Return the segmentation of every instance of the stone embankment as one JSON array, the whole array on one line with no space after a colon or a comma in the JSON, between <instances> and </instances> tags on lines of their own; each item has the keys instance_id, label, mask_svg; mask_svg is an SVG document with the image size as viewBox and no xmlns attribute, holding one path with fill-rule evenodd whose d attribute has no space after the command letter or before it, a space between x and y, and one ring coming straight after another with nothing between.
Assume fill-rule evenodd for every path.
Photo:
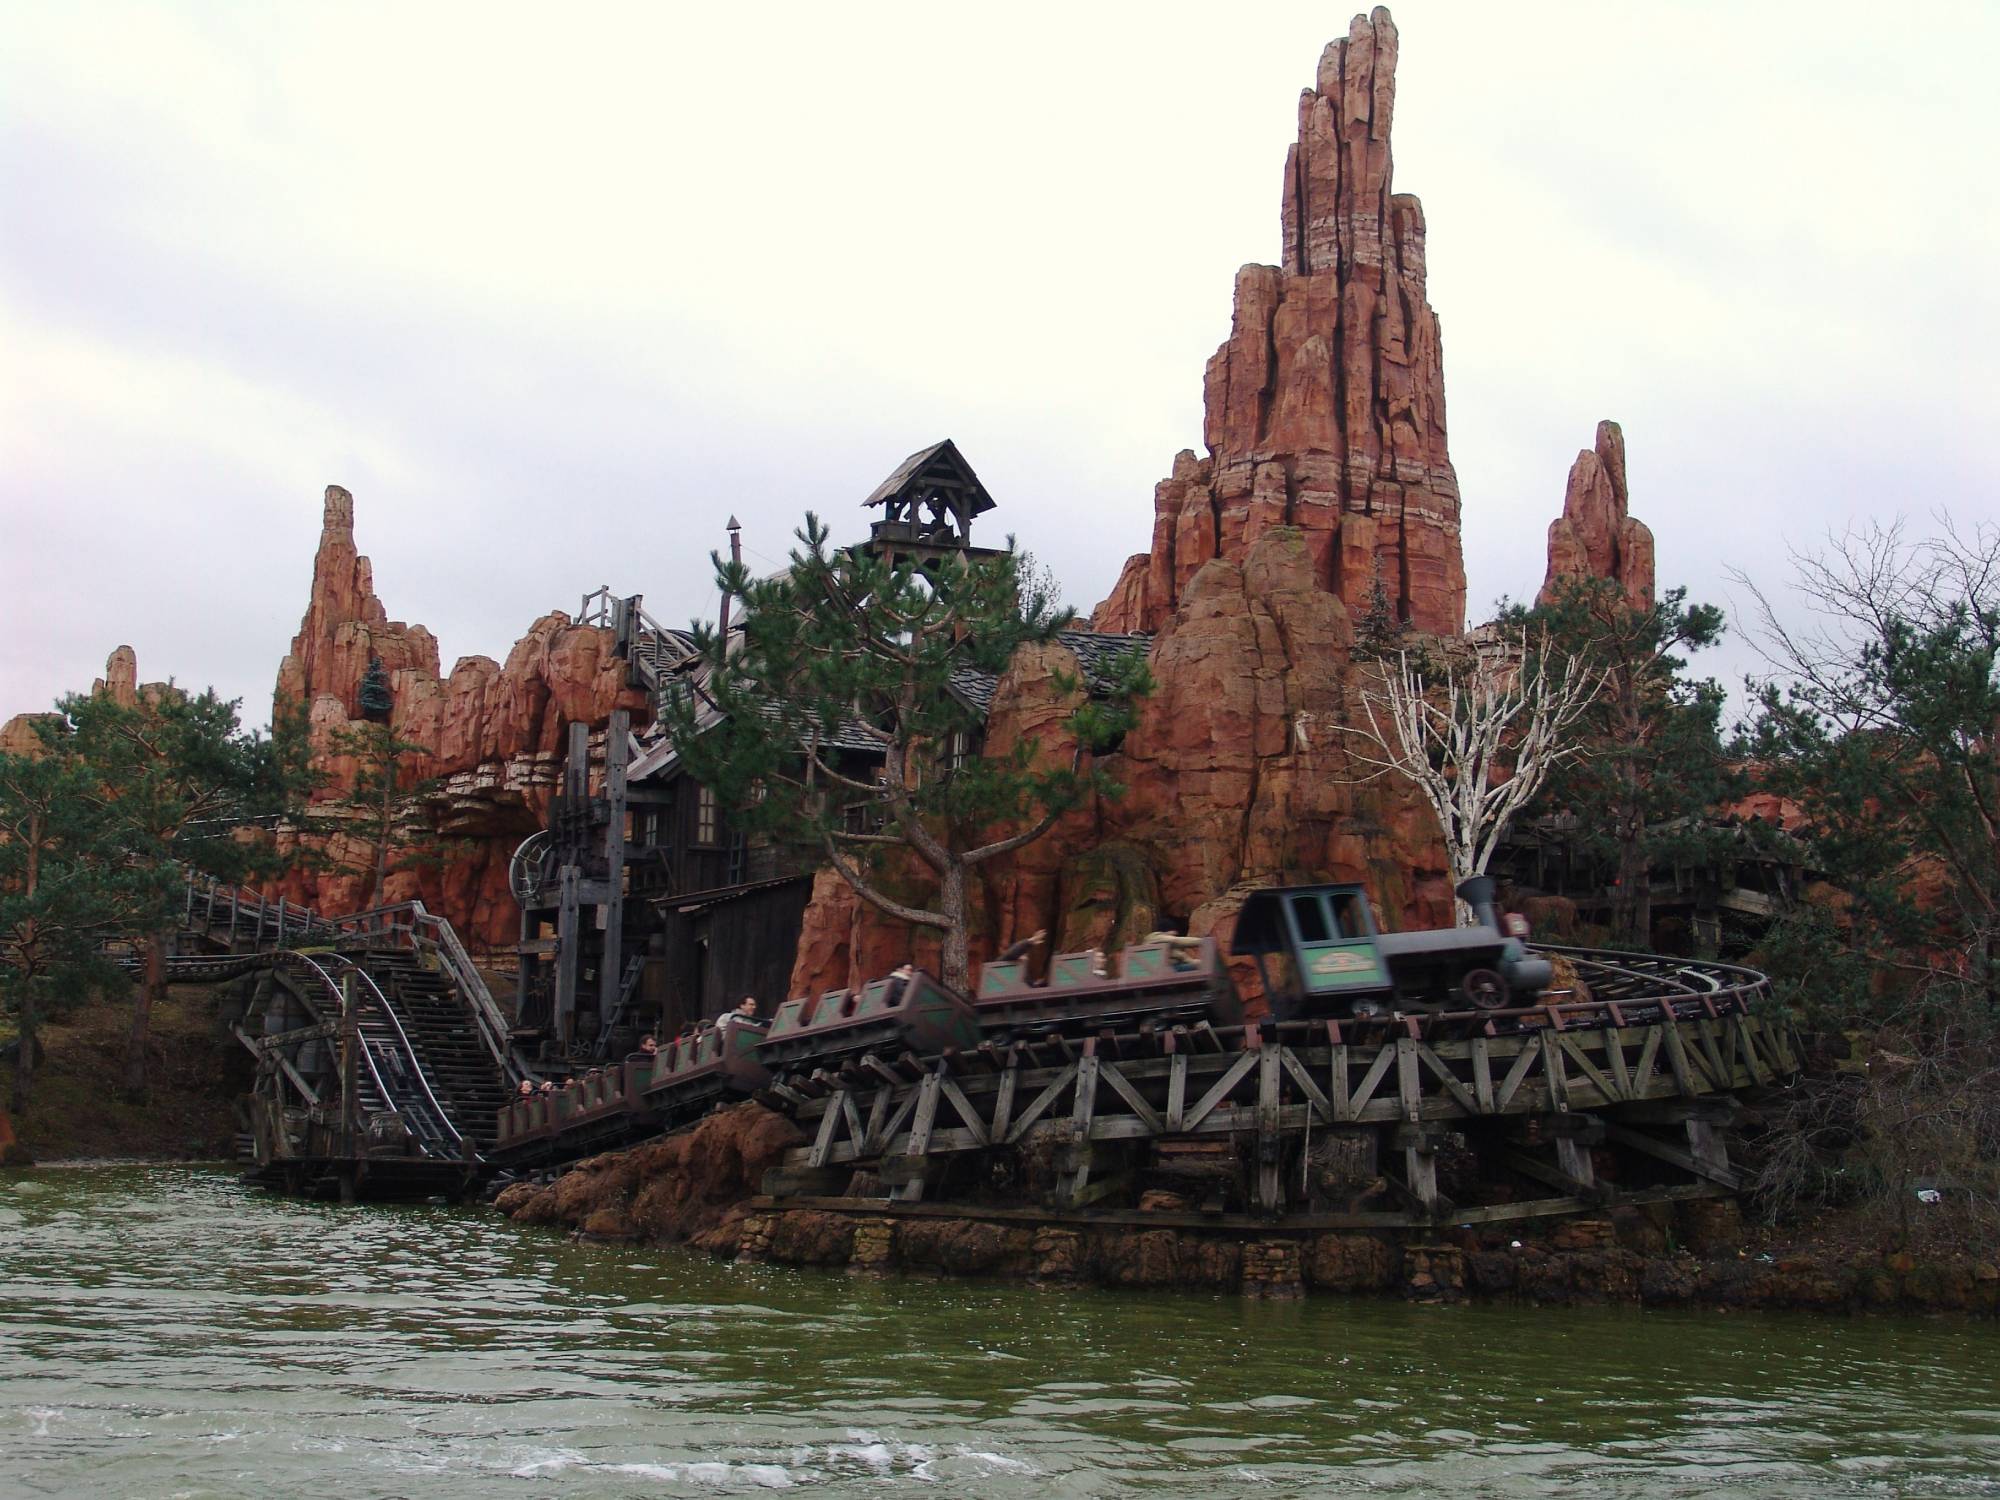
<instances>
[{"instance_id":1,"label":"stone embankment","mask_svg":"<svg viewBox=\"0 0 2000 1500\"><path fill-rule=\"evenodd\" d=\"M1534 1302L1849 1311L1876 1309L2000 1314L2000 1267L1968 1256L1931 1260L1814 1245L1788 1251L1748 1245L1737 1204L1723 1199L1616 1209L1601 1216L1491 1228L1408 1232L1213 1231L1120 1222L1029 1221L1007 1211L949 1210L874 1215L810 1207L778 1208L755 1196L763 1174L802 1138L791 1122L753 1103L712 1116L678 1137L587 1160L547 1184L518 1183L502 1192L495 1207L519 1223L566 1229L584 1238L656 1245L684 1244L727 1259L878 1274L985 1276L1059 1284L1287 1297L1314 1294L1374 1295L1425 1301L1500 1299Z\"/></svg>"}]
</instances>

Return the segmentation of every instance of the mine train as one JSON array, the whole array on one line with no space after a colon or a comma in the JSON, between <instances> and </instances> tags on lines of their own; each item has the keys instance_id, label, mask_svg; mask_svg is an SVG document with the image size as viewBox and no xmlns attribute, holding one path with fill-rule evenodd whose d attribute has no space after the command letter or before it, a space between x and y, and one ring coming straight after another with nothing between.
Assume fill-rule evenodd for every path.
<instances>
[{"instance_id":1,"label":"mine train","mask_svg":"<svg viewBox=\"0 0 2000 1500\"><path fill-rule=\"evenodd\" d=\"M1045 979L1031 980L1024 959L997 959L986 964L970 1000L921 970L907 969L857 988L784 1001L768 1021L732 1014L557 1089L516 1100L500 1111L497 1154L529 1159L560 1138L566 1149L629 1138L646 1126L669 1131L736 1097L778 1097L772 1086L863 1064L863 1059L953 1055L1022 1040L1156 1030L1178 1026L1242 1027L1242 1000L1215 940L1155 937L1112 954L1094 951L1053 955ZM1495 909L1493 880L1480 876L1457 887L1477 919L1472 926L1384 934L1377 929L1365 890L1353 884L1317 884L1258 890L1244 902L1229 954L1253 962L1276 1021L1374 1021L1409 1014L1464 1013L1473 1018L1533 1003L1553 977L1550 961L1531 955L1519 934L1507 931Z\"/></svg>"}]
</instances>

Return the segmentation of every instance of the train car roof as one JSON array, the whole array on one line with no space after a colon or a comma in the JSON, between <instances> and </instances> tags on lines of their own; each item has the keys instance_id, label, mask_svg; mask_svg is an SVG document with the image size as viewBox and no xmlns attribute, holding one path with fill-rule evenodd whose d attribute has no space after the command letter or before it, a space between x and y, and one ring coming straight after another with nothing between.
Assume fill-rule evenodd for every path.
<instances>
[{"instance_id":1,"label":"train car roof","mask_svg":"<svg viewBox=\"0 0 2000 1500\"><path fill-rule=\"evenodd\" d=\"M1366 888L1358 883L1317 883L1268 888L1252 892L1245 900L1232 935L1229 952L1233 956L1250 956L1288 951L1290 939L1284 924L1282 905L1285 898L1306 893L1356 895L1366 900Z\"/></svg>"}]
</instances>

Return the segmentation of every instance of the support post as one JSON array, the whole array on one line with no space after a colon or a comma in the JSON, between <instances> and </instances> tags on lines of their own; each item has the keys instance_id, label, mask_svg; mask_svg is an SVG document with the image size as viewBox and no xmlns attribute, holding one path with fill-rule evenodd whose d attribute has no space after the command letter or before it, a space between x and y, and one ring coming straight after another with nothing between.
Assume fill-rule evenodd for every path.
<instances>
[{"instance_id":1,"label":"support post","mask_svg":"<svg viewBox=\"0 0 2000 1500\"><path fill-rule=\"evenodd\" d=\"M599 971L599 1025L608 1025L621 996L623 975L623 915L627 801L627 767L630 738L630 713L623 708L612 711L608 722L605 755L605 794L608 810L605 844L606 880L603 945Z\"/></svg>"}]
</instances>

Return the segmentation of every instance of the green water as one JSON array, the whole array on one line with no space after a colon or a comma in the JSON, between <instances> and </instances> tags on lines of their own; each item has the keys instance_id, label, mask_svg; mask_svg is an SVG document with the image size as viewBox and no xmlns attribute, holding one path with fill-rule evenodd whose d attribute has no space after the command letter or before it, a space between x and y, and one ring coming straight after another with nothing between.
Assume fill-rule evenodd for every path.
<instances>
[{"instance_id":1,"label":"green water","mask_svg":"<svg viewBox=\"0 0 2000 1500\"><path fill-rule=\"evenodd\" d=\"M0 1496L178 1497L665 1496L812 1489L825 1493L1011 1496L1424 1494L1597 1496L2000 1495L2000 1330L1969 1322L1433 1307L1328 1299L1285 1305L724 1266L692 1255L582 1246L472 1210L320 1207L257 1196L219 1170L92 1167L0 1178Z\"/></svg>"}]
</instances>

